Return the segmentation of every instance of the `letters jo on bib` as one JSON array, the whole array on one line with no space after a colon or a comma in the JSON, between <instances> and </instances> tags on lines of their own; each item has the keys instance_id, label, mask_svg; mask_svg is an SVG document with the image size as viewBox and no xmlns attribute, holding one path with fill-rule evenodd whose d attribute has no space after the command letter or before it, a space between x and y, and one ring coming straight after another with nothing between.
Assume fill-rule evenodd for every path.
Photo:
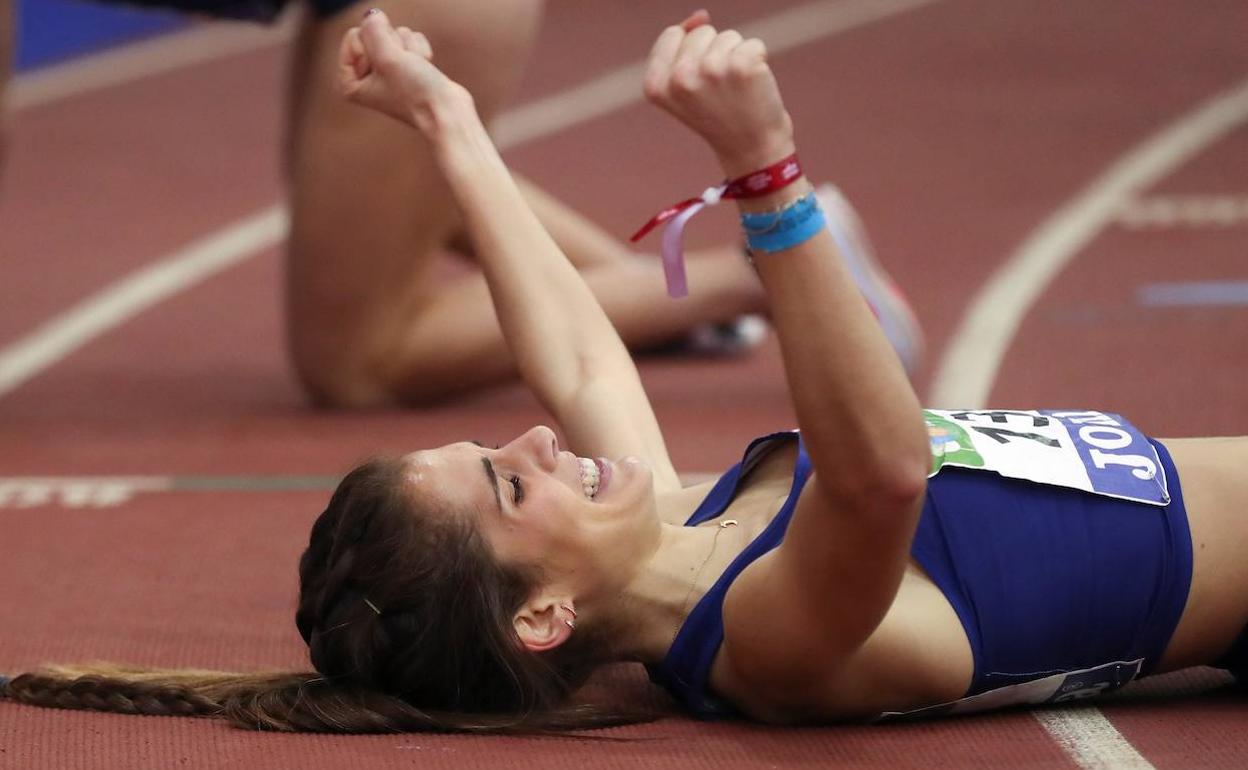
<instances>
[{"instance_id":1,"label":"letters jo on bib","mask_svg":"<svg viewBox=\"0 0 1248 770\"><path fill-rule=\"evenodd\" d=\"M1139 431L1121 416L1097 411L1027 410L985 410L973 411L925 410L932 452L932 476L945 466L988 470L1009 477L1080 490L1109 497L1162 506L1170 502L1166 477L1155 448Z\"/></svg>"}]
</instances>

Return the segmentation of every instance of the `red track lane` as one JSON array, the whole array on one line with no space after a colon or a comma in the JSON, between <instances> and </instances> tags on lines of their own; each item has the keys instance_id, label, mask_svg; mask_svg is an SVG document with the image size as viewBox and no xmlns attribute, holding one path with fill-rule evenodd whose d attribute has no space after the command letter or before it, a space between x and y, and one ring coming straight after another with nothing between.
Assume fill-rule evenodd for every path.
<instances>
[{"instance_id":1,"label":"red track lane","mask_svg":"<svg viewBox=\"0 0 1248 770\"><path fill-rule=\"evenodd\" d=\"M920 311L936 356L984 279L1041 221L1136 144L1248 74L1248 8L1239 0L1128 2L950 0L773 57L799 129L804 161L816 177L836 179L860 208L879 249ZM270 251L152 309L0 399L0 474L336 474L365 455L467 438L502 441L544 417L519 386L504 387L440 409L348 415L307 412L281 352L279 255ZM273 49L172 73L22 113L0 212L0 348L74 302L156 257L277 200L280 52ZM300 665L301 645L293 630L294 561L324 493L161 493L106 510L0 509L6 556L0 560L0 607L22 622L0 637L0 670L51 660L117 659L156 664L236 667ZM467 767L509 764L560 767L1074 767L1030 714L1015 713L894 727L782 730L670 720L621 732L650 740L616 746L535 740L408 736L348 739L313 736L259 736L210 723L65 713L4 705L0 710L0 767L285 765ZM1243 229L1128 231L1113 225L1072 263L1027 317L992 393L994 404L1113 407L1156 435L1248 431L1243 399L1248 311L1147 309L1134 302L1138 286L1155 282L1243 278ZM617 233L626 233L658 207L714 180L711 159L668 120L639 105L509 152L512 164ZM755 356L716 362L650 358L642 369L682 470L715 470L735 460L748 437L793 423L773 342ZM670 3L554 3L520 102L556 92L643 55L658 25L672 20ZM1241 696L1158 703L1150 699L1108 703L1104 712L1156 767L1239 767L1248 748L1239 737L1248 709ZM1246 193L1248 134L1240 130L1146 192ZM725 24L796 4L708 3ZM734 237L726 211L693 226L695 245ZM623 680L649 698L634 672Z\"/></svg>"},{"instance_id":2,"label":"red track lane","mask_svg":"<svg viewBox=\"0 0 1248 770\"><path fill-rule=\"evenodd\" d=\"M7 616L22 618L22 633L5 636L2 653L6 666L33 664L39 661L100 659L221 668L302 667L302 647L291 618L296 587L293 564L308 528L324 498L323 494L150 495L121 509L101 513L50 509L6 516L6 548L18 557L0 561ZM257 735L204 722L69 713L6 705L0 712L0 767L68 767L72 757L86 758L98 753L115 766L143 768L218 766L228 760L249 767L280 767L298 756L305 767L397 767L416 760L423 767L495 767L501 751L511 766L746 768L773 766L961 767L973 759L983 767L1063 766L1062 755L1029 715L1014 714L895 727L785 730L731 724L705 725L681 718L614 731L613 735L646 739L637 743L605 746L587 742L408 735L337 739ZM609 675L644 701L638 670Z\"/></svg>"},{"instance_id":3,"label":"red track lane","mask_svg":"<svg viewBox=\"0 0 1248 770\"><path fill-rule=\"evenodd\" d=\"M0 314L0 346L4 346L111 281L278 199L277 130L280 106L280 68L274 51L229 58L206 67L187 69L28 110L18 115L0 207L0 284L5 287L5 305Z\"/></svg>"},{"instance_id":4,"label":"red track lane","mask_svg":"<svg viewBox=\"0 0 1248 770\"><path fill-rule=\"evenodd\" d=\"M1248 354L1244 354L1248 330L1248 306L1150 307L1139 301L1142 288L1157 283L1243 281L1248 275L1244 254L1244 226L1186 226L1132 229L1113 223L1092 243L1038 302L1006 358L991 401L999 405L1035 403L1039 398L1055 405L1098 406L1128 415L1149 434L1163 436L1248 434L1248 411L1243 410L1243 384L1248 378ZM1244 194L1248 189L1248 131L1247 127L1227 136L1155 189L1140 191L1140 197L1180 194Z\"/></svg>"}]
</instances>

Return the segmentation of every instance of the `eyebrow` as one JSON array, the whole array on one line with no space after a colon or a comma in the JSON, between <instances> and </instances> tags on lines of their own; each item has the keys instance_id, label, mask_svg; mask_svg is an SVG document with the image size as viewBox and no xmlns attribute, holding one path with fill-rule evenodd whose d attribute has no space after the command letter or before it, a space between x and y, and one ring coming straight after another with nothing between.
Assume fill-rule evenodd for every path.
<instances>
[{"instance_id":1,"label":"eyebrow","mask_svg":"<svg viewBox=\"0 0 1248 770\"><path fill-rule=\"evenodd\" d=\"M500 513L502 510L501 496L497 476L493 467L487 457L481 457L482 463L489 481L492 486L494 494Z\"/></svg>"}]
</instances>

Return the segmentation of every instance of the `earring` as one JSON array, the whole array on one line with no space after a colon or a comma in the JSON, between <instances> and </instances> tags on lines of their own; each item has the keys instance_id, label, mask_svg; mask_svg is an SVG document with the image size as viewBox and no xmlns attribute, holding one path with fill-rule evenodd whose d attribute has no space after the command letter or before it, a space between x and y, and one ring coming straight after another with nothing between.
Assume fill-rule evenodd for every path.
<instances>
[{"instance_id":1,"label":"earring","mask_svg":"<svg viewBox=\"0 0 1248 770\"><path fill-rule=\"evenodd\" d=\"M567 612L572 615L573 619L577 618L577 613L571 606L564 604L560 604L559 607Z\"/></svg>"},{"instance_id":2,"label":"earring","mask_svg":"<svg viewBox=\"0 0 1248 770\"><path fill-rule=\"evenodd\" d=\"M565 623L569 629L575 629L575 624L573 620L564 620Z\"/></svg>"}]
</instances>

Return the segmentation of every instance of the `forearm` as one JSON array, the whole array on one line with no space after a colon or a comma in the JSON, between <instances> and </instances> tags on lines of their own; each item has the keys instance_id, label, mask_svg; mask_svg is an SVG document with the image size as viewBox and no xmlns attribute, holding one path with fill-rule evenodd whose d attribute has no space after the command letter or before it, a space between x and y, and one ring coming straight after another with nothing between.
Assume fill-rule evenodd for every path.
<instances>
[{"instance_id":1,"label":"forearm","mask_svg":"<svg viewBox=\"0 0 1248 770\"><path fill-rule=\"evenodd\" d=\"M780 252L755 254L755 262L768 298L798 419L823 486L845 501L877 502L891 496L905 497L922 484L930 459L919 403L902 367L844 264L845 260L826 227L809 240ZM740 201L743 211L773 210L810 192L808 181L801 179L769 197ZM739 174L750 161L724 160L726 173Z\"/></svg>"},{"instance_id":2,"label":"forearm","mask_svg":"<svg viewBox=\"0 0 1248 770\"><path fill-rule=\"evenodd\" d=\"M462 213L466 228L489 286L501 329L522 375L542 402L557 416L560 405L587 382L592 374L631 359L587 285L550 237L525 200L471 106L471 101L463 98L446 110L433 130L426 130L441 168Z\"/></svg>"},{"instance_id":3,"label":"forearm","mask_svg":"<svg viewBox=\"0 0 1248 770\"><path fill-rule=\"evenodd\" d=\"M900 365L851 278L826 228L819 228L814 236L771 254L756 254L756 261L778 334L794 404L822 487L836 498L836 506L866 508L887 498L907 507L924 483L929 462L925 431L917 400ZM728 178L737 178L773 164L794 152L793 124L783 102L762 41L732 31L716 32L704 11L662 31L651 52L645 83L646 95L703 138L718 158ZM762 211L786 205L811 190L803 178L767 196L740 200L744 211ZM807 218L805 224L814 228L819 221Z\"/></svg>"}]
</instances>

